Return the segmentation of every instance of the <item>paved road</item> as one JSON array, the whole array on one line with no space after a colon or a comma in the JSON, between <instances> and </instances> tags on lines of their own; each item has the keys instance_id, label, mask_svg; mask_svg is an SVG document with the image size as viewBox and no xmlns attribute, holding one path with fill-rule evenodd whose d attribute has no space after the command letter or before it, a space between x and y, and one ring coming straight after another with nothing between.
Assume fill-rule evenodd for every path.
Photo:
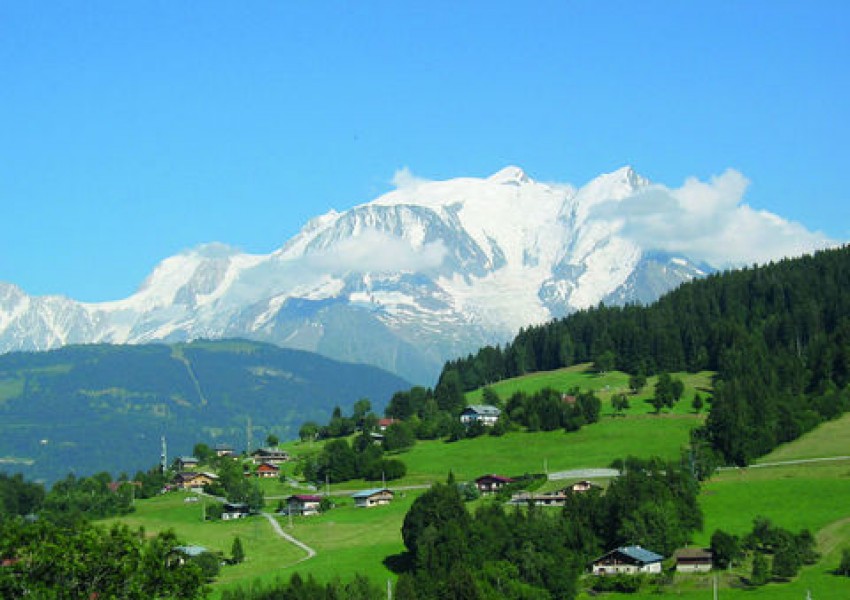
<instances>
[{"instance_id":1,"label":"paved road","mask_svg":"<svg viewBox=\"0 0 850 600\"><path fill-rule=\"evenodd\" d=\"M269 521L277 535L292 543L305 551L307 555L294 563L295 564L311 559L316 555L316 551L291 535L285 532L276 518L272 514L263 512L262 515Z\"/></svg>"},{"instance_id":2,"label":"paved road","mask_svg":"<svg viewBox=\"0 0 850 600\"><path fill-rule=\"evenodd\" d=\"M587 468L554 472L548 474L548 480L577 479L608 478L619 476L619 472L615 469L605 468Z\"/></svg>"},{"instance_id":3,"label":"paved road","mask_svg":"<svg viewBox=\"0 0 850 600\"><path fill-rule=\"evenodd\" d=\"M820 462L843 461L850 460L850 456L835 456L833 457L827 457L804 459L799 459L773 462L757 463L751 464L745 467L721 467L717 470L731 470L743 468L747 469L773 467L814 463Z\"/></svg>"}]
</instances>

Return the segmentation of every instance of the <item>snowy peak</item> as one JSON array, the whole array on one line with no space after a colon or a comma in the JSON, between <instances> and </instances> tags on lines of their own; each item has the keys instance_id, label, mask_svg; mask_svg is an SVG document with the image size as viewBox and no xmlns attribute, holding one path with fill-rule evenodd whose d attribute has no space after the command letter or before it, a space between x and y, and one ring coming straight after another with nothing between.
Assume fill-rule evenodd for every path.
<instances>
[{"instance_id":1,"label":"snowy peak","mask_svg":"<svg viewBox=\"0 0 850 600\"><path fill-rule=\"evenodd\" d=\"M412 381L430 384L445 361L491 343L504 343L520 328L606 301L645 300L699 273L684 258L658 258L619 234L621 225L597 208L635 196L653 184L628 167L597 177L581 188L534 181L519 167L509 166L486 178L460 178L441 181L420 180L405 172L397 176L397 189L343 212L332 211L314 218L280 248L266 255L248 255L223 244L207 244L162 260L132 297L109 303L80 304L64 298L32 298L13 286L0 284L0 350L45 349L69 343L88 342L134 343L229 337L244 337L322 353L337 359L374 364L401 374Z\"/></svg>"},{"instance_id":2,"label":"snowy peak","mask_svg":"<svg viewBox=\"0 0 850 600\"><path fill-rule=\"evenodd\" d=\"M487 178L487 181L499 184L517 185L522 184L529 183L531 180L521 168L514 166L509 166L504 168Z\"/></svg>"}]
</instances>

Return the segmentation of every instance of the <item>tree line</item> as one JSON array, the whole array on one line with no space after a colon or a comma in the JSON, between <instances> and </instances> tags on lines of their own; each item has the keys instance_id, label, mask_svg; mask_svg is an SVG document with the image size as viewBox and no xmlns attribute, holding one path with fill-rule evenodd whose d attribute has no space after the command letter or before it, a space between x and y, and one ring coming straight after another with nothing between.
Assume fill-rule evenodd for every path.
<instances>
[{"instance_id":1,"label":"tree line","mask_svg":"<svg viewBox=\"0 0 850 600\"><path fill-rule=\"evenodd\" d=\"M579 577L591 562L606 551L621 545L640 544L666 556L688 541L693 533L702 528L702 513L697 503L698 483L681 463L629 458L621 462L624 471L604 492L600 489L568 495L567 503L560 512L531 505L506 509L502 503L485 503L471 515L463 502L459 487L450 479L447 484L437 484L415 501L404 519L402 534L407 553L398 560L401 572L394 595L397 600L443 598L571 599L577 596Z\"/></svg>"},{"instance_id":2,"label":"tree line","mask_svg":"<svg viewBox=\"0 0 850 600\"><path fill-rule=\"evenodd\" d=\"M706 437L727 463L744 464L850 408L850 293L850 246L808 256L716 274L684 284L650 306L594 307L544 325L525 328L506 346L488 346L466 357L445 363L437 388L448 384L467 391L507 378L589 362L643 377L666 372L712 370L717 372L715 392L708 420Z\"/></svg>"}]
</instances>

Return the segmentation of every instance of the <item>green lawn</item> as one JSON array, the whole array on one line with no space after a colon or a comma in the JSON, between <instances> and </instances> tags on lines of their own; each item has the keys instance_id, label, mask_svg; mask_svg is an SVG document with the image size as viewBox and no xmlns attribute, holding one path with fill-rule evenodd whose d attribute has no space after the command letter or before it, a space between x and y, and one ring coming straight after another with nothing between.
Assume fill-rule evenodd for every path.
<instances>
[{"instance_id":1,"label":"green lawn","mask_svg":"<svg viewBox=\"0 0 850 600\"><path fill-rule=\"evenodd\" d=\"M841 417L822 424L814 430L802 436L798 440L782 445L769 454L758 460L758 463L813 458L850 455L850 412Z\"/></svg>"},{"instance_id":2,"label":"green lawn","mask_svg":"<svg viewBox=\"0 0 850 600\"><path fill-rule=\"evenodd\" d=\"M600 374L593 371L590 364L581 364L553 371L536 373L501 381L489 386L504 402L518 391L531 394L548 387L563 391L576 387L581 389L594 391L603 403L603 414L611 415L610 399L614 393L628 393L631 406L629 414L644 414L653 412L654 408L646 401L654 395L654 387L658 377L649 377L646 385L637 395L632 395L628 387L629 374L615 371ZM691 402L696 392L705 399L711 395L713 372L704 371L697 373L671 373L673 377L681 379L685 386L685 391L680 402L669 412L676 414L686 414L692 411ZM469 403L477 403L481 401L483 388L465 394Z\"/></svg>"},{"instance_id":3,"label":"green lawn","mask_svg":"<svg viewBox=\"0 0 850 600\"><path fill-rule=\"evenodd\" d=\"M191 494L174 492L165 495L135 503L136 511L123 517L107 520L104 524L120 521L134 528L141 526L150 534L173 528L184 543L201 545L213 551L218 551L229 557L233 539L237 536L241 538L245 552L245 562L239 565L223 567L218 580L219 584L251 580L261 573L272 572L298 561L305 556L304 551L276 536L265 518L258 516L236 521L202 521L203 504L213 500L205 500L195 503L183 502Z\"/></svg>"}]
</instances>

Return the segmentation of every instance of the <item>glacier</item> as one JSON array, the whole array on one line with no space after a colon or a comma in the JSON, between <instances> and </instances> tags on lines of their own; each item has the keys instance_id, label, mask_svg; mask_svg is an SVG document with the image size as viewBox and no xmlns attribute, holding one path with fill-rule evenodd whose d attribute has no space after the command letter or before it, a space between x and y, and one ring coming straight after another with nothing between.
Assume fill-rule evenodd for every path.
<instances>
[{"instance_id":1,"label":"glacier","mask_svg":"<svg viewBox=\"0 0 850 600\"><path fill-rule=\"evenodd\" d=\"M655 185L629 167L599 176L582 187L534 181L521 169L511 165L486 178L458 178L441 181L414 180L371 201L342 212L332 211L314 218L281 247L268 254L246 254L221 243L210 243L162 260L132 296L113 302L83 303L61 296L31 297L12 283L0 283L0 351L45 350L69 344L92 343L132 344L240 337L321 353L335 359L376 365L418 383L431 386L445 361L474 351L483 345L506 343L523 327L540 323L601 303L650 302L679 283L709 273L712 268L683 256L641 246L622 234L623 222L617 216L616 203L638 196ZM605 219L594 209L605 205Z\"/></svg>"}]
</instances>

